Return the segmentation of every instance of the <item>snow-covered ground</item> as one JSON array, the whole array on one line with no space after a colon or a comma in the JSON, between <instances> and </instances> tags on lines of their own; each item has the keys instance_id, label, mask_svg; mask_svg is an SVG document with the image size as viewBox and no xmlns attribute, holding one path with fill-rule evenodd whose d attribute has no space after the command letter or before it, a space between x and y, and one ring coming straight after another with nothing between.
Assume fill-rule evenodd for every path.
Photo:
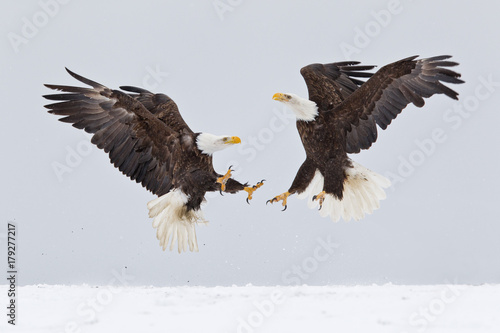
<instances>
[{"instance_id":1,"label":"snow-covered ground","mask_svg":"<svg viewBox=\"0 0 500 333\"><path fill-rule=\"evenodd\" d=\"M16 326L9 325L5 314L1 315L0 332L35 332L39 333L86 332L171 332L175 333L188 332L239 332L243 333L258 332L359 332L363 333L388 332L438 332L443 333L478 332L500 332L500 285L467 286L460 285L404 286L389 285L379 286L296 286L260 287L254 286L232 287L173 287L85 286L36 285L17 288ZM7 286L3 285L0 289L3 311L7 313Z\"/></svg>"}]
</instances>

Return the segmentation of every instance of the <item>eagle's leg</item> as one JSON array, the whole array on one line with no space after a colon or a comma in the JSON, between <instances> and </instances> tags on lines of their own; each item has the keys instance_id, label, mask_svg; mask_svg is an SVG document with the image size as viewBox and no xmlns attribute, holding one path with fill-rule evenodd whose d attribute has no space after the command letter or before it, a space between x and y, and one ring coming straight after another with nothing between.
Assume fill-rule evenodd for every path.
<instances>
[{"instance_id":1,"label":"eagle's leg","mask_svg":"<svg viewBox=\"0 0 500 333\"><path fill-rule=\"evenodd\" d=\"M319 202L319 210L321 210L323 202L324 202L326 193L325 191L322 191L318 194L313 196L312 199L314 201L318 200Z\"/></svg>"},{"instance_id":2,"label":"eagle's leg","mask_svg":"<svg viewBox=\"0 0 500 333\"><path fill-rule=\"evenodd\" d=\"M304 191L308 186L314 177L316 171L316 167L314 163L311 159L306 158L306 159L301 166L291 186L288 191L270 200L268 200L266 204L270 202L273 203L278 201L283 200L282 204L284 207L283 212L287 207L287 199L289 195L296 193L300 193Z\"/></svg>"},{"instance_id":3,"label":"eagle's leg","mask_svg":"<svg viewBox=\"0 0 500 333\"><path fill-rule=\"evenodd\" d=\"M265 180L262 180L262 181L251 187L244 187L244 189L242 189L248 193L248 196L246 200L248 204L250 202L248 201L252 199L252 195L255 190L259 188L263 185Z\"/></svg>"},{"instance_id":4,"label":"eagle's leg","mask_svg":"<svg viewBox=\"0 0 500 333\"><path fill-rule=\"evenodd\" d=\"M291 193L287 191L287 192L282 193L282 194L275 197L267 201L266 204L269 203L274 203L282 200L283 201L282 206L284 206L284 207L283 211L287 209L287 199L290 194L291 196Z\"/></svg>"},{"instance_id":5,"label":"eagle's leg","mask_svg":"<svg viewBox=\"0 0 500 333\"><path fill-rule=\"evenodd\" d=\"M217 178L217 183L220 183L221 185L221 194L223 190L224 192L226 188L226 186L227 180L230 179L233 170L231 165L228 170L224 176Z\"/></svg>"},{"instance_id":6,"label":"eagle's leg","mask_svg":"<svg viewBox=\"0 0 500 333\"><path fill-rule=\"evenodd\" d=\"M323 190L317 194L312 197L312 201L318 201L319 205L319 210L321 210L327 195L333 195L337 200L342 200L344 182L346 178L346 174L344 168L339 168L338 165L342 163L348 163L344 166L350 167L349 160L345 161L340 161L336 159L331 159L327 161L323 174L324 178Z\"/></svg>"}]
</instances>

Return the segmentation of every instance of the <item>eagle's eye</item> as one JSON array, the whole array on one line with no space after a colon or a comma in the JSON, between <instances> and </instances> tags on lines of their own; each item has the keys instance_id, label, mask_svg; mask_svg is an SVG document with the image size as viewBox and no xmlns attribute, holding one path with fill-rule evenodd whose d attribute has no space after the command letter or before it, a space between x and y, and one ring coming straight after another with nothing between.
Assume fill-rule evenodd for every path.
<instances>
[{"instance_id":1,"label":"eagle's eye","mask_svg":"<svg viewBox=\"0 0 500 333\"><path fill-rule=\"evenodd\" d=\"M223 142L225 142L229 139L226 137L225 137L223 138Z\"/></svg>"},{"instance_id":2,"label":"eagle's eye","mask_svg":"<svg viewBox=\"0 0 500 333\"><path fill-rule=\"evenodd\" d=\"M289 100L293 97L290 95L285 95L285 97Z\"/></svg>"}]
</instances>

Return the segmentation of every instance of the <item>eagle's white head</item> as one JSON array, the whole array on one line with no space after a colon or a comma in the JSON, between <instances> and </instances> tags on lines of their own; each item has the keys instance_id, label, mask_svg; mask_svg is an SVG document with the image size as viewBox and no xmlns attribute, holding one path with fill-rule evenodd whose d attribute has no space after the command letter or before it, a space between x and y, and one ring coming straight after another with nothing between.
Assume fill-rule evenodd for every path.
<instances>
[{"instance_id":1,"label":"eagle's white head","mask_svg":"<svg viewBox=\"0 0 500 333\"><path fill-rule=\"evenodd\" d=\"M298 120L309 121L313 121L318 113L318 108L315 102L309 100L290 93L277 93L273 95L273 99L281 102L287 105L291 108L295 115Z\"/></svg>"},{"instance_id":2,"label":"eagle's white head","mask_svg":"<svg viewBox=\"0 0 500 333\"><path fill-rule=\"evenodd\" d=\"M201 152L205 154L210 155L217 151L222 150L232 145L236 144L241 143L241 139L236 136L219 136L208 133L200 133L197 137L196 143L198 148Z\"/></svg>"}]
</instances>

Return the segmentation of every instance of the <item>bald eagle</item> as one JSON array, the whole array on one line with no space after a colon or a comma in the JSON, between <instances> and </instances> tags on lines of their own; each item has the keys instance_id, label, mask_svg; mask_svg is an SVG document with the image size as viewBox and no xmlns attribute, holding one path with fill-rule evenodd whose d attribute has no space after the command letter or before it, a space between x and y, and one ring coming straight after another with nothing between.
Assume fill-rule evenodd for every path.
<instances>
[{"instance_id":1,"label":"bald eagle","mask_svg":"<svg viewBox=\"0 0 500 333\"><path fill-rule=\"evenodd\" d=\"M306 153L306 159L301 166L290 188L285 192L267 201L273 203L281 201L285 211L288 196L298 192L300 198L309 198L310 208L319 207L320 216L330 216L332 220L337 221L342 217L346 222L352 218L359 220L379 207L379 201L386 197L384 189L391 185L389 180L351 160L347 154L353 154L369 148L377 139L377 125L384 130L408 104L412 103L418 107L424 106L424 99L436 94L444 94L453 99L458 99L458 94L441 83L463 83L459 74L447 68L458 64L448 60L451 56L440 56L416 60L417 56L412 56L385 66L374 74L367 72L375 66L365 66L353 61L324 64L311 64L300 70L308 88L309 100L290 93L276 93L272 99L282 102L292 109L297 119L296 125ZM365 83L361 78L369 78Z\"/></svg>"},{"instance_id":2,"label":"bald eagle","mask_svg":"<svg viewBox=\"0 0 500 333\"><path fill-rule=\"evenodd\" d=\"M224 176L215 172L212 162L212 154L242 141L236 136L217 135L193 132L184 121L174 101L164 94L154 94L141 88L125 86L119 88L130 93L108 88L66 69L70 75L91 88L46 84L48 88L65 92L67 94L54 94L42 96L49 100L59 101L45 106L51 114L66 116L58 120L71 124L75 127L93 134L91 142L109 154L110 162L124 174L159 197L148 203L149 216L153 218L153 227L157 229L157 236L164 251L170 243L170 251L177 240L179 253L187 250L198 251L195 227L196 223L206 223L200 208L206 192L215 191L234 193L245 190L248 194L247 201L252 198L253 192L262 185L262 181L253 186L241 183L231 178L231 166Z\"/></svg>"}]
</instances>

